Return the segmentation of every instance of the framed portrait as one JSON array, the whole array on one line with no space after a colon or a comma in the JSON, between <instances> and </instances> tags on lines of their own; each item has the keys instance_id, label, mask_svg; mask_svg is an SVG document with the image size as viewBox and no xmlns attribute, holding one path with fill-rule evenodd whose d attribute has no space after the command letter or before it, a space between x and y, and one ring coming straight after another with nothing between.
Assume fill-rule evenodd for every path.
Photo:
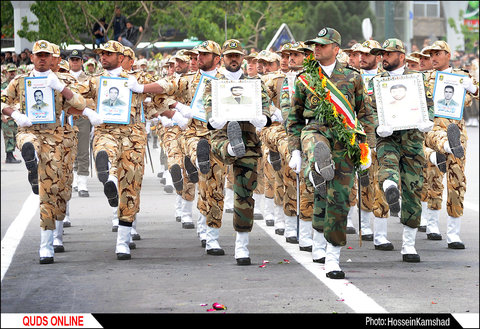
<instances>
[{"instance_id":1,"label":"framed portrait","mask_svg":"<svg viewBox=\"0 0 480 329\"><path fill-rule=\"evenodd\" d=\"M104 123L125 124L129 124L130 120L131 102L132 94L131 90L127 87L128 78L114 77L100 77L100 84L98 92L97 107L97 111L102 117Z\"/></svg>"},{"instance_id":2,"label":"framed portrait","mask_svg":"<svg viewBox=\"0 0 480 329\"><path fill-rule=\"evenodd\" d=\"M462 75L439 71L436 75L433 94L434 106L434 115L437 117L442 117L457 120L461 120L463 116L463 112L466 92L462 85L462 80L466 77Z\"/></svg>"},{"instance_id":3,"label":"framed portrait","mask_svg":"<svg viewBox=\"0 0 480 329\"><path fill-rule=\"evenodd\" d=\"M197 119L201 121L206 122L206 113L204 107L203 97L205 88L206 81L212 80L216 80L217 78L211 76L206 74L202 74L191 103L190 106L193 112L193 118Z\"/></svg>"},{"instance_id":4,"label":"framed portrait","mask_svg":"<svg viewBox=\"0 0 480 329\"><path fill-rule=\"evenodd\" d=\"M212 80L212 117L224 121L247 121L262 116L261 82L260 79L246 79L244 80Z\"/></svg>"},{"instance_id":5,"label":"framed portrait","mask_svg":"<svg viewBox=\"0 0 480 329\"><path fill-rule=\"evenodd\" d=\"M402 130L418 128L420 124L429 120L428 111L424 87L423 77L421 73L414 73L405 75L373 78L379 125L393 126L393 130Z\"/></svg>"},{"instance_id":6,"label":"framed portrait","mask_svg":"<svg viewBox=\"0 0 480 329\"><path fill-rule=\"evenodd\" d=\"M373 79L374 76L375 78L375 74L369 74L363 73L365 74L361 74L364 85L365 91L366 94L371 95L373 94L373 87L371 88L369 88L369 83L371 79Z\"/></svg>"},{"instance_id":7,"label":"framed portrait","mask_svg":"<svg viewBox=\"0 0 480 329\"><path fill-rule=\"evenodd\" d=\"M56 122L54 90L46 85L47 77L25 77L25 95L26 115L33 124L37 124L52 123Z\"/></svg>"}]
</instances>

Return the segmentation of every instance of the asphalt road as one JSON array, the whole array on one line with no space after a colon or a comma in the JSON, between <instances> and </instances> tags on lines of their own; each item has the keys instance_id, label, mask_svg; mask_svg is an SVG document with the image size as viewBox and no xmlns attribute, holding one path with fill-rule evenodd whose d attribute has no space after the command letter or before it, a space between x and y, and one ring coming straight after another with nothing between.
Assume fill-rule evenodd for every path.
<instances>
[{"instance_id":1,"label":"asphalt road","mask_svg":"<svg viewBox=\"0 0 480 329\"><path fill-rule=\"evenodd\" d=\"M183 229L174 217L175 195L165 192L157 177L159 166L159 149L152 149L155 173L147 162L141 195L141 210L137 217L137 231L141 234L130 261L118 261L114 252L116 236L111 230L111 211L101 185L95 176L88 179L90 198L81 198L74 192L70 205L72 227L65 228L64 243L66 252L55 254L55 264L43 265L38 264L39 227L38 196L32 195L24 164L4 164L6 154L2 154L1 179L1 216L2 260L1 313L206 313L214 302L226 305L225 313L323 313L456 313L475 314L478 322L479 298L479 152L479 129L468 127L467 171L468 180L461 236L466 245L466 250L449 250L446 241L446 211L444 206L440 218L440 229L444 239L440 241L428 241L425 233L417 233L416 248L421 257L421 263L404 263L400 254L402 227L397 217L390 217L387 235L396 248L392 251L374 251L373 242L363 242L361 247L357 235L349 234L347 246L342 249L340 265L347 275L345 280L326 279L323 265L311 262L310 253L298 250L298 245L288 244L262 221L256 221L250 239L251 266L237 266L234 257L235 233L232 226L232 214L225 214L219 240L226 253L223 257L207 255L196 235L196 229ZM13 225L23 220L25 230ZM198 211L194 209L194 220L198 218ZM14 154L21 159L18 149ZM4 257L10 253L13 258Z\"/></svg>"}]
</instances>

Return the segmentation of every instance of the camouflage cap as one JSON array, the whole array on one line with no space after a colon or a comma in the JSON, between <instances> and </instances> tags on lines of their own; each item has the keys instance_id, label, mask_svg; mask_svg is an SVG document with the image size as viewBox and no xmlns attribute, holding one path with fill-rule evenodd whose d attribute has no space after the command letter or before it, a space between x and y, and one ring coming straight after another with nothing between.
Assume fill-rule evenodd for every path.
<instances>
[{"instance_id":1,"label":"camouflage cap","mask_svg":"<svg viewBox=\"0 0 480 329\"><path fill-rule=\"evenodd\" d=\"M367 40L362 43L360 48L357 50L360 52L366 53L370 53L372 49L377 48L381 48L381 46L378 41L374 40Z\"/></svg>"},{"instance_id":2,"label":"camouflage cap","mask_svg":"<svg viewBox=\"0 0 480 329\"><path fill-rule=\"evenodd\" d=\"M306 48L307 49L313 51L313 49L311 49L305 45L305 43L301 41L296 41L298 42L291 43L291 46L288 52L299 52L304 53Z\"/></svg>"},{"instance_id":3,"label":"camouflage cap","mask_svg":"<svg viewBox=\"0 0 480 329\"><path fill-rule=\"evenodd\" d=\"M70 71L70 69L68 61L67 61L63 59L62 59L59 64L58 63L59 68L63 69L67 71Z\"/></svg>"},{"instance_id":4,"label":"camouflage cap","mask_svg":"<svg viewBox=\"0 0 480 329\"><path fill-rule=\"evenodd\" d=\"M269 62L273 62L274 60L272 56L271 57L271 52L267 50L261 50L256 57L256 59L260 61L261 60Z\"/></svg>"},{"instance_id":5,"label":"camouflage cap","mask_svg":"<svg viewBox=\"0 0 480 329\"><path fill-rule=\"evenodd\" d=\"M9 72L13 71L17 71L17 68L15 64L11 63L10 63L6 65L6 71Z\"/></svg>"},{"instance_id":6,"label":"camouflage cap","mask_svg":"<svg viewBox=\"0 0 480 329\"><path fill-rule=\"evenodd\" d=\"M405 48L403 43L401 40L394 38L390 38L392 39L386 39L381 48L373 48L370 53L374 55L378 55L384 52L400 52L405 54Z\"/></svg>"},{"instance_id":7,"label":"camouflage cap","mask_svg":"<svg viewBox=\"0 0 480 329\"><path fill-rule=\"evenodd\" d=\"M50 43L52 47L53 51L53 57L58 57L56 58L60 57L60 50L59 46L53 43Z\"/></svg>"},{"instance_id":8,"label":"camouflage cap","mask_svg":"<svg viewBox=\"0 0 480 329\"><path fill-rule=\"evenodd\" d=\"M119 42L110 40L105 43L98 48L94 49L94 52L98 54L104 51L110 52L119 53L123 55L124 51L124 46Z\"/></svg>"},{"instance_id":9,"label":"camouflage cap","mask_svg":"<svg viewBox=\"0 0 480 329\"><path fill-rule=\"evenodd\" d=\"M438 40L436 41L424 51L424 53L430 54L431 51L436 50L443 50L451 54L451 51L449 46L448 43L442 40ZM421 51L423 52L423 50Z\"/></svg>"},{"instance_id":10,"label":"camouflage cap","mask_svg":"<svg viewBox=\"0 0 480 329\"><path fill-rule=\"evenodd\" d=\"M93 65L95 66L97 65L96 61L92 58L91 58L87 60L85 64L85 66L89 65Z\"/></svg>"},{"instance_id":11,"label":"camouflage cap","mask_svg":"<svg viewBox=\"0 0 480 329\"><path fill-rule=\"evenodd\" d=\"M52 54L54 53L53 49L51 45L48 41L44 40L37 40L33 46L32 50L32 54L41 53L39 52L44 52Z\"/></svg>"},{"instance_id":12,"label":"camouflage cap","mask_svg":"<svg viewBox=\"0 0 480 329\"><path fill-rule=\"evenodd\" d=\"M270 52L269 57L270 55L271 62L280 61L281 61L281 56L278 54L274 52Z\"/></svg>"},{"instance_id":13,"label":"camouflage cap","mask_svg":"<svg viewBox=\"0 0 480 329\"><path fill-rule=\"evenodd\" d=\"M222 47L222 55L224 55L234 53L238 54L243 55L245 54L241 45L240 41L235 39L232 39L225 41Z\"/></svg>"},{"instance_id":14,"label":"camouflage cap","mask_svg":"<svg viewBox=\"0 0 480 329\"><path fill-rule=\"evenodd\" d=\"M123 55L126 56L130 57L131 59L136 60L135 54L132 48L125 46L124 47Z\"/></svg>"},{"instance_id":15,"label":"camouflage cap","mask_svg":"<svg viewBox=\"0 0 480 329\"><path fill-rule=\"evenodd\" d=\"M196 49L199 53L202 52L212 53L219 56L221 55L221 48L219 44L214 41L210 40L206 40L208 41L205 41L196 48Z\"/></svg>"},{"instance_id":16,"label":"camouflage cap","mask_svg":"<svg viewBox=\"0 0 480 329\"><path fill-rule=\"evenodd\" d=\"M275 52L279 54L284 53L288 53L292 47L292 43L288 42L284 44L283 44L280 49L281 50L279 50Z\"/></svg>"},{"instance_id":17,"label":"camouflage cap","mask_svg":"<svg viewBox=\"0 0 480 329\"><path fill-rule=\"evenodd\" d=\"M148 65L148 63L146 59L144 58L140 59L138 59L136 63L136 65L140 66L143 65Z\"/></svg>"},{"instance_id":18,"label":"camouflage cap","mask_svg":"<svg viewBox=\"0 0 480 329\"><path fill-rule=\"evenodd\" d=\"M428 47L424 47L426 48L423 48L421 52L413 52L409 54L410 57L419 58L421 57L426 58L430 58L430 55L426 53L424 53L424 50L428 49Z\"/></svg>"},{"instance_id":19,"label":"camouflage cap","mask_svg":"<svg viewBox=\"0 0 480 329\"><path fill-rule=\"evenodd\" d=\"M344 52L348 54L352 53L353 52L359 52L362 47L363 46L359 43L355 43L355 44L350 47L352 48L344 49L343 50Z\"/></svg>"},{"instance_id":20,"label":"camouflage cap","mask_svg":"<svg viewBox=\"0 0 480 329\"><path fill-rule=\"evenodd\" d=\"M407 60L405 61L410 61L412 62L419 63L419 59L420 58L411 56L411 54L407 55L406 55L405 59Z\"/></svg>"},{"instance_id":21,"label":"camouflage cap","mask_svg":"<svg viewBox=\"0 0 480 329\"><path fill-rule=\"evenodd\" d=\"M334 29L329 27L324 27L326 28L321 29L317 35L317 38L312 39L305 42L305 45L318 44L325 44L323 45L334 43L338 44L340 47L341 43L341 36L339 32Z\"/></svg>"},{"instance_id":22,"label":"camouflage cap","mask_svg":"<svg viewBox=\"0 0 480 329\"><path fill-rule=\"evenodd\" d=\"M248 60L251 59L256 59L257 55L258 57L258 52L254 52L250 53L251 54L245 56L244 58Z\"/></svg>"},{"instance_id":23,"label":"camouflage cap","mask_svg":"<svg viewBox=\"0 0 480 329\"><path fill-rule=\"evenodd\" d=\"M182 60L180 61L188 62L190 61L190 57L186 54L185 55L186 50L184 49L180 49L182 50L177 51L174 56L172 56L174 60L177 59Z\"/></svg>"},{"instance_id":24,"label":"camouflage cap","mask_svg":"<svg viewBox=\"0 0 480 329\"><path fill-rule=\"evenodd\" d=\"M191 49L186 50L184 53L185 54L189 56L195 56L199 54L198 49L197 51L198 46L196 46Z\"/></svg>"}]
</instances>

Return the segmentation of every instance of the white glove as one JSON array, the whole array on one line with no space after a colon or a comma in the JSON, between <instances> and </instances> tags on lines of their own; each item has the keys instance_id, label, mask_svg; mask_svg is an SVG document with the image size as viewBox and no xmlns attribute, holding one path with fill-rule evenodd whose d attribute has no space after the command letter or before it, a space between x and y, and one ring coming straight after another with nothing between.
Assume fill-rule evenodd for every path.
<instances>
[{"instance_id":1,"label":"white glove","mask_svg":"<svg viewBox=\"0 0 480 329\"><path fill-rule=\"evenodd\" d=\"M437 165L437 159L436 152L432 152L430 155L429 159L432 164Z\"/></svg>"},{"instance_id":2,"label":"white glove","mask_svg":"<svg viewBox=\"0 0 480 329\"><path fill-rule=\"evenodd\" d=\"M181 130L185 130L188 124L188 119L183 116L180 112L176 111L172 118L174 122L176 122L180 128Z\"/></svg>"},{"instance_id":3,"label":"white glove","mask_svg":"<svg viewBox=\"0 0 480 329\"><path fill-rule=\"evenodd\" d=\"M89 120L93 126L96 126L103 123L103 118L95 111L89 108L85 108L82 113L82 115L86 116Z\"/></svg>"},{"instance_id":4,"label":"white glove","mask_svg":"<svg viewBox=\"0 0 480 329\"><path fill-rule=\"evenodd\" d=\"M418 130L425 133L431 130L432 130L434 123L431 121L426 121L428 122L423 122L419 125Z\"/></svg>"},{"instance_id":5,"label":"white glove","mask_svg":"<svg viewBox=\"0 0 480 329\"><path fill-rule=\"evenodd\" d=\"M284 122L282 114L280 109L277 108L274 112L272 116L271 117L272 121L276 121L282 123Z\"/></svg>"},{"instance_id":6,"label":"white glove","mask_svg":"<svg viewBox=\"0 0 480 329\"><path fill-rule=\"evenodd\" d=\"M150 121L147 121L145 127L147 135L149 134L151 130L150 131L151 125Z\"/></svg>"},{"instance_id":7,"label":"white glove","mask_svg":"<svg viewBox=\"0 0 480 329\"><path fill-rule=\"evenodd\" d=\"M215 129L221 129L225 126L227 122L225 121L218 121L213 118L213 117L209 119L209 121L210 125Z\"/></svg>"},{"instance_id":8,"label":"white glove","mask_svg":"<svg viewBox=\"0 0 480 329\"><path fill-rule=\"evenodd\" d=\"M19 127L27 127L32 125L32 123L30 119L25 115L18 111L14 111L10 116L13 118Z\"/></svg>"},{"instance_id":9,"label":"white glove","mask_svg":"<svg viewBox=\"0 0 480 329\"><path fill-rule=\"evenodd\" d=\"M193 117L193 112L190 107L183 104L179 102L177 102L176 106L175 104L175 109L177 109L185 118L189 119Z\"/></svg>"},{"instance_id":10,"label":"white glove","mask_svg":"<svg viewBox=\"0 0 480 329\"><path fill-rule=\"evenodd\" d=\"M174 123L172 122L174 121L169 118L164 116L161 116L159 117L161 122L164 127L169 128L167 127L172 127Z\"/></svg>"},{"instance_id":11,"label":"white glove","mask_svg":"<svg viewBox=\"0 0 480 329\"><path fill-rule=\"evenodd\" d=\"M52 72L47 76L46 85L49 87L57 91L62 92L65 87L65 84L58 79L57 75L53 72Z\"/></svg>"},{"instance_id":12,"label":"white glove","mask_svg":"<svg viewBox=\"0 0 480 329\"><path fill-rule=\"evenodd\" d=\"M127 83L127 87L133 92L138 93L143 93L144 89L144 85L138 83L137 79L133 76L129 76L128 79Z\"/></svg>"},{"instance_id":13,"label":"white glove","mask_svg":"<svg viewBox=\"0 0 480 329\"><path fill-rule=\"evenodd\" d=\"M302 159L300 150L294 150L293 152L292 150L291 158L289 162L289 166L294 172L298 174L301 171Z\"/></svg>"},{"instance_id":14,"label":"white glove","mask_svg":"<svg viewBox=\"0 0 480 329\"><path fill-rule=\"evenodd\" d=\"M367 163L363 165L363 164L360 165L360 169L363 170L364 170L368 169L371 165L372 163L371 150L368 146L368 150L367 159L368 159Z\"/></svg>"},{"instance_id":15,"label":"white glove","mask_svg":"<svg viewBox=\"0 0 480 329\"><path fill-rule=\"evenodd\" d=\"M475 94L477 90L477 86L474 85L472 79L469 77L464 77L462 80L462 87L466 90L473 94Z\"/></svg>"},{"instance_id":16,"label":"white glove","mask_svg":"<svg viewBox=\"0 0 480 329\"><path fill-rule=\"evenodd\" d=\"M267 117L265 115L261 115L260 117L252 119L249 122L257 128L261 128L265 126L267 122Z\"/></svg>"},{"instance_id":17,"label":"white glove","mask_svg":"<svg viewBox=\"0 0 480 329\"><path fill-rule=\"evenodd\" d=\"M381 137L387 137L393 134L393 129L391 126L379 125L376 130L378 135Z\"/></svg>"},{"instance_id":18,"label":"white glove","mask_svg":"<svg viewBox=\"0 0 480 329\"><path fill-rule=\"evenodd\" d=\"M150 121L153 126L156 126L160 120L159 117L155 117L150 120Z\"/></svg>"}]
</instances>

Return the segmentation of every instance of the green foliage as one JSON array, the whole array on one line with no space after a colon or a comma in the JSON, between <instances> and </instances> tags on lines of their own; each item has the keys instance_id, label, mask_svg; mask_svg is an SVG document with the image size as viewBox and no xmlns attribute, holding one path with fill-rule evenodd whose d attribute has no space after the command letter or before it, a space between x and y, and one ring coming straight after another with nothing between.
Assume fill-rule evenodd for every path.
<instances>
[{"instance_id":1,"label":"green foliage","mask_svg":"<svg viewBox=\"0 0 480 329\"><path fill-rule=\"evenodd\" d=\"M1 37L4 38L13 38L14 36L14 27L13 8L12 4L8 1L2 1L0 2L1 8Z\"/></svg>"}]
</instances>

